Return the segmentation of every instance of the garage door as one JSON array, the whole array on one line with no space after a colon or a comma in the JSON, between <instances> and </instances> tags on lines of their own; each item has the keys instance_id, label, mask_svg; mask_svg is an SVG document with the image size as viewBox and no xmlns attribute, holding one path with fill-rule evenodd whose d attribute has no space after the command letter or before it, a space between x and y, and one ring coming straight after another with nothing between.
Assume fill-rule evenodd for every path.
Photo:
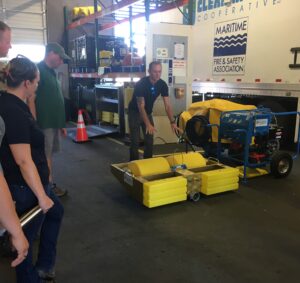
<instances>
[{"instance_id":1,"label":"garage door","mask_svg":"<svg viewBox=\"0 0 300 283\"><path fill-rule=\"evenodd\" d=\"M0 19L10 26L12 30L12 43L13 47L9 53L9 57L14 57L20 53L36 61L41 60L44 54L44 46L46 42L47 35L46 30L46 0L0 0Z\"/></svg>"}]
</instances>

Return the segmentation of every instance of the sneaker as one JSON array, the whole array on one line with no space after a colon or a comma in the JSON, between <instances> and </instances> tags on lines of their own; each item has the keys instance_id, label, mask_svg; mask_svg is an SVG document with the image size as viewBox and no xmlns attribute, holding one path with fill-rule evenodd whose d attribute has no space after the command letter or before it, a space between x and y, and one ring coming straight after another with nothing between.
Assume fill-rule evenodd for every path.
<instances>
[{"instance_id":1,"label":"sneaker","mask_svg":"<svg viewBox=\"0 0 300 283\"><path fill-rule=\"evenodd\" d=\"M50 282L54 282L55 276L55 272L56 271L52 270L48 272L47 272L43 270L37 270L38 276L43 280L41 281Z\"/></svg>"},{"instance_id":2,"label":"sneaker","mask_svg":"<svg viewBox=\"0 0 300 283\"><path fill-rule=\"evenodd\" d=\"M52 189L56 196L61 197L65 196L67 194L67 190L65 190L61 188L57 187L55 183L52 184Z\"/></svg>"}]
</instances>

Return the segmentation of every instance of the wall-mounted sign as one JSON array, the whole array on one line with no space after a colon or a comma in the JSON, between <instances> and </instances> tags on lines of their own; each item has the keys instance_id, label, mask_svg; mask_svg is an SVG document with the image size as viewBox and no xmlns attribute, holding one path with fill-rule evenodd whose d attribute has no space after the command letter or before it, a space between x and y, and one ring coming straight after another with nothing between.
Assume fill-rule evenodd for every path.
<instances>
[{"instance_id":1,"label":"wall-mounted sign","mask_svg":"<svg viewBox=\"0 0 300 283\"><path fill-rule=\"evenodd\" d=\"M196 20L197 22L208 21L214 21L219 18L224 20L224 17L232 18L233 17L238 17L245 14L250 12L255 13L255 10L270 8L283 4L284 0L225 0L197 0L197 9Z\"/></svg>"},{"instance_id":2,"label":"wall-mounted sign","mask_svg":"<svg viewBox=\"0 0 300 283\"><path fill-rule=\"evenodd\" d=\"M157 59L168 58L168 49L166 48L157 48L156 51L156 57Z\"/></svg>"},{"instance_id":3,"label":"wall-mounted sign","mask_svg":"<svg viewBox=\"0 0 300 283\"><path fill-rule=\"evenodd\" d=\"M294 60L293 64L289 64L289 68L293 68L293 69L297 68L298 69L300 68L300 64L298 62L297 64L298 53L300 53L300 47L293 47L295 48L291 48L291 52L294 53Z\"/></svg>"},{"instance_id":4,"label":"wall-mounted sign","mask_svg":"<svg viewBox=\"0 0 300 283\"><path fill-rule=\"evenodd\" d=\"M169 60L168 65L169 69L168 67L168 86L171 87L173 86L173 61L171 60Z\"/></svg>"},{"instance_id":5,"label":"wall-mounted sign","mask_svg":"<svg viewBox=\"0 0 300 283\"><path fill-rule=\"evenodd\" d=\"M213 75L242 75L245 73L246 53L247 42L248 32L248 18L242 18L234 20L215 24L214 33L214 40L213 63Z\"/></svg>"},{"instance_id":6,"label":"wall-mounted sign","mask_svg":"<svg viewBox=\"0 0 300 283\"><path fill-rule=\"evenodd\" d=\"M173 76L183 77L186 76L186 62L187 61L183 60L174 59L173 62Z\"/></svg>"},{"instance_id":7,"label":"wall-mounted sign","mask_svg":"<svg viewBox=\"0 0 300 283\"><path fill-rule=\"evenodd\" d=\"M170 58L163 59L159 58L154 59L159 61L161 61L160 62L162 66L162 70L161 79L162 79L167 83L169 87L173 86L173 60Z\"/></svg>"},{"instance_id":8,"label":"wall-mounted sign","mask_svg":"<svg viewBox=\"0 0 300 283\"><path fill-rule=\"evenodd\" d=\"M174 58L177 59L184 59L185 47L184 43L174 43Z\"/></svg>"}]
</instances>

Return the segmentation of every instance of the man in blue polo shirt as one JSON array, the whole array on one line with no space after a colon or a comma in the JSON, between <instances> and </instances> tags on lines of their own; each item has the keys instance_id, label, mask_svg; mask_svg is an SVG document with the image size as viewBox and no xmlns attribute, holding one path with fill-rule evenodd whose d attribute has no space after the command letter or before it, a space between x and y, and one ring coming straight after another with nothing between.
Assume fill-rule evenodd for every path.
<instances>
[{"instance_id":1,"label":"man in blue polo shirt","mask_svg":"<svg viewBox=\"0 0 300 283\"><path fill-rule=\"evenodd\" d=\"M166 113L170 121L170 124L172 131L179 130L176 125L169 97L168 88L166 82L161 79L162 67L160 62L155 61L149 64L149 75L141 79L135 86L133 96L128 108L128 118L130 133L131 144L130 147L130 160L135 160L139 159L139 153L138 153L140 133L140 127L142 128L144 136L144 158L151 158L153 154L153 135L156 130L153 122L152 111L154 103L158 96L162 95Z\"/></svg>"}]
</instances>

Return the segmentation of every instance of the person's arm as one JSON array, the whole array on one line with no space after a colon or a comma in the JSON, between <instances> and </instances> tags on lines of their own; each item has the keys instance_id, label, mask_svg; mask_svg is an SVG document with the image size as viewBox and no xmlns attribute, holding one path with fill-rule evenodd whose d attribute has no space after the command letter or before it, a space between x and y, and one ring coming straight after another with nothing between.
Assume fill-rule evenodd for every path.
<instances>
[{"instance_id":1,"label":"person's arm","mask_svg":"<svg viewBox=\"0 0 300 283\"><path fill-rule=\"evenodd\" d=\"M60 131L61 131L61 135L64 137L68 136L67 135L67 131L66 128L61 128Z\"/></svg>"},{"instance_id":2,"label":"person's arm","mask_svg":"<svg viewBox=\"0 0 300 283\"><path fill-rule=\"evenodd\" d=\"M36 95L34 95L30 96L27 100L27 104L29 108L31 113L35 120L36 120L36 112L35 99Z\"/></svg>"},{"instance_id":3,"label":"person's arm","mask_svg":"<svg viewBox=\"0 0 300 283\"><path fill-rule=\"evenodd\" d=\"M146 133L149 134L153 135L156 130L154 126L151 123L146 112L145 107L145 101L144 97L137 97L137 103L139 111L139 112L146 127Z\"/></svg>"},{"instance_id":4,"label":"person's arm","mask_svg":"<svg viewBox=\"0 0 300 283\"><path fill-rule=\"evenodd\" d=\"M174 119L173 111L171 105L169 96L163 96L163 100L165 108L165 110L169 119L171 127L173 132L177 131L181 131L182 130L178 128L176 124L175 117Z\"/></svg>"},{"instance_id":5,"label":"person's arm","mask_svg":"<svg viewBox=\"0 0 300 283\"><path fill-rule=\"evenodd\" d=\"M165 108L165 110L169 119L170 123L174 122L175 121L172 108L171 105L169 96L164 96L163 99L164 104Z\"/></svg>"},{"instance_id":6,"label":"person's arm","mask_svg":"<svg viewBox=\"0 0 300 283\"><path fill-rule=\"evenodd\" d=\"M29 144L11 144L9 145L16 163L19 167L22 175L27 184L31 189L37 198L40 206L45 214L54 204L53 202L46 194L36 167L32 159L31 150Z\"/></svg>"},{"instance_id":7,"label":"person's arm","mask_svg":"<svg viewBox=\"0 0 300 283\"><path fill-rule=\"evenodd\" d=\"M2 172L0 172L0 222L6 230L7 230L11 237L11 242L17 253L17 258L11 262L11 266L14 267L21 263L26 257L28 252L29 245L27 240L22 230L19 219L16 213L14 204L7 184Z\"/></svg>"}]
</instances>

